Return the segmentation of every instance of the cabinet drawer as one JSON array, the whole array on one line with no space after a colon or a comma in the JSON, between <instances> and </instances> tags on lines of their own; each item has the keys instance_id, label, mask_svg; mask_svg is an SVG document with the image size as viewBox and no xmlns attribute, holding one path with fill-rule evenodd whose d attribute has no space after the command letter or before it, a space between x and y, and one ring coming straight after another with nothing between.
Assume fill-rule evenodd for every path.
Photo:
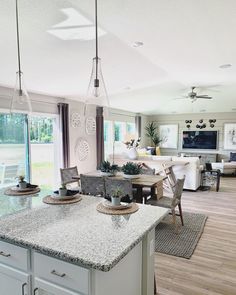
<instances>
[{"instance_id":1,"label":"cabinet drawer","mask_svg":"<svg viewBox=\"0 0 236 295\"><path fill-rule=\"evenodd\" d=\"M89 294L90 274L89 270L69 263L44 255L34 252L34 271L35 277L37 277L74 290L83 294Z\"/></svg>"},{"instance_id":2,"label":"cabinet drawer","mask_svg":"<svg viewBox=\"0 0 236 295\"><path fill-rule=\"evenodd\" d=\"M0 241L0 263L3 263L16 268L27 271L28 261L28 251L30 250L17 246L16 246L6 242Z\"/></svg>"}]
</instances>

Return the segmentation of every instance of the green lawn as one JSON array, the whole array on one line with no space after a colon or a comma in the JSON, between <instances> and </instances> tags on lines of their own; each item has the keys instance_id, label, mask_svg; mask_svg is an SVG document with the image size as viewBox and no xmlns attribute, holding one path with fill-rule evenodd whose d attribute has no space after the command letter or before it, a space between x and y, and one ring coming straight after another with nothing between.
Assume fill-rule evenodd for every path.
<instances>
[{"instance_id":1,"label":"green lawn","mask_svg":"<svg viewBox=\"0 0 236 295\"><path fill-rule=\"evenodd\" d=\"M41 163L32 163L32 183L35 184L39 185L42 189L52 189L54 181L53 182L54 176L54 167L53 163L47 162L43 162Z\"/></svg>"}]
</instances>

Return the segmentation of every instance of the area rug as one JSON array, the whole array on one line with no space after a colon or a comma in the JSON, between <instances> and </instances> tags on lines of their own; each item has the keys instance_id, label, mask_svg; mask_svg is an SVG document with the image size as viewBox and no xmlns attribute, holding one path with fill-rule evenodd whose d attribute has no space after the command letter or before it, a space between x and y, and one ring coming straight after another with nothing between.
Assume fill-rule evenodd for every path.
<instances>
[{"instance_id":1,"label":"area rug","mask_svg":"<svg viewBox=\"0 0 236 295\"><path fill-rule=\"evenodd\" d=\"M184 226L181 226L180 217L176 217L178 225L178 233L176 233L175 228L172 222L172 215L167 215L161 223L157 225L156 229L155 240L155 251L166 254L185 258L190 259L195 249L203 231L207 217L206 215L186 212L183 214Z\"/></svg>"}]
</instances>

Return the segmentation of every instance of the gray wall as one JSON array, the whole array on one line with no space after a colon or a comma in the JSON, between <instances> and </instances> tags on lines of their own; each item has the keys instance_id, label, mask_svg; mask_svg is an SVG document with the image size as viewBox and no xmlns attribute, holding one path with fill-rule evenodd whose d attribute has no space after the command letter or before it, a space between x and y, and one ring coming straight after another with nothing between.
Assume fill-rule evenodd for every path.
<instances>
[{"instance_id":1,"label":"gray wall","mask_svg":"<svg viewBox=\"0 0 236 295\"><path fill-rule=\"evenodd\" d=\"M230 113L214 113L184 114L180 115L176 114L170 115L163 115L149 116L148 119L149 122L154 121L158 124L178 124L179 128L178 145L178 149L161 149L161 153L164 155L176 155L180 152L200 152L213 154L214 153L218 154L218 158L219 162L222 159L228 160L229 158L230 151L224 149L223 145L223 141L224 123L236 122L236 112L232 112ZM203 130L214 130L218 131L218 150L186 150L182 151L182 131L187 130L185 120L193 120L190 130L200 130L195 127L198 122L202 118L207 125L206 129L200 129ZM209 125L209 119L216 119L215 127L210 129Z\"/></svg>"}]
</instances>

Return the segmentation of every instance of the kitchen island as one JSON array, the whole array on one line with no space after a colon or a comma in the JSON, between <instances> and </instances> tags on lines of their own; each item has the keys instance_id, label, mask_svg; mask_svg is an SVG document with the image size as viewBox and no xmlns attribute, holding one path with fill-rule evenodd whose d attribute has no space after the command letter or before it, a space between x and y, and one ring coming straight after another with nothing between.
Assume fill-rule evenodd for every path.
<instances>
[{"instance_id":1,"label":"kitchen island","mask_svg":"<svg viewBox=\"0 0 236 295\"><path fill-rule=\"evenodd\" d=\"M47 295L153 295L155 227L167 213L167 209L144 205L139 205L139 209L135 214L118 216L101 214L96 209L97 204L101 202L101 198L90 196L83 196L81 201L72 205L47 205L42 202L42 197L47 194L43 190L39 195L30 197L13 197L5 196L0 191L0 285L5 294L10 295L26 294Z\"/></svg>"}]
</instances>

